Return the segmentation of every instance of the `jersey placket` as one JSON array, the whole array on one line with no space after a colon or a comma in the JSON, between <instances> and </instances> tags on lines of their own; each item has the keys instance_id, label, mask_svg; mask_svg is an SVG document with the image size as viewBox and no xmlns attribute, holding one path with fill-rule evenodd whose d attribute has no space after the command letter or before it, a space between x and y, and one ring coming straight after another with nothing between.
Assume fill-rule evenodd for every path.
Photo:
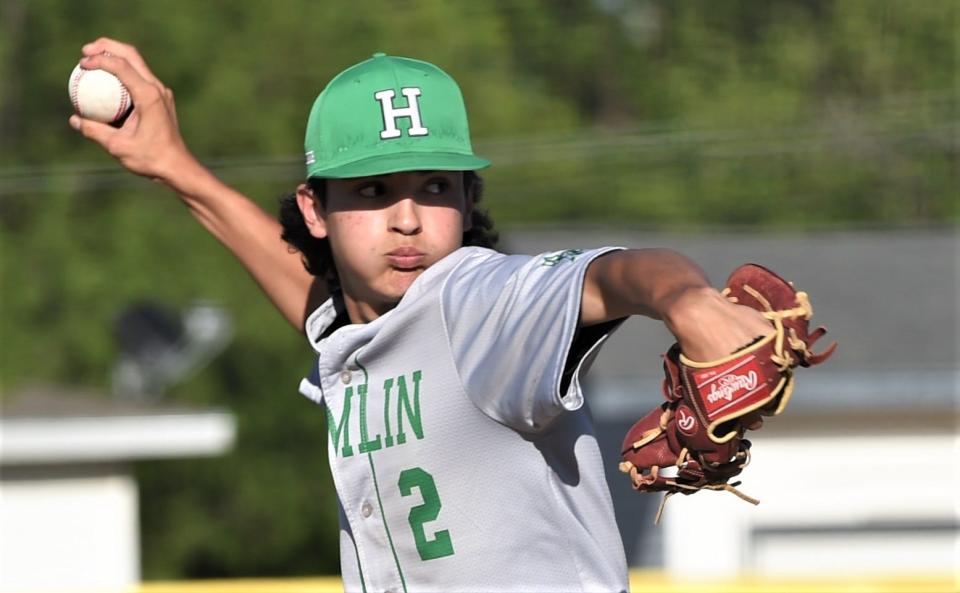
<instances>
[{"instance_id":1,"label":"jersey placket","mask_svg":"<svg viewBox=\"0 0 960 593\"><path fill-rule=\"evenodd\" d=\"M331 470L353 538L359 566L361 584L365 592L406 593L406 583L385 515L372 452L361 452L355 443L348 445L349 433L339 434L342 443L337 447L332 434L329 444ZM345 414L359 419L361 392L366 400L371 396L368 392L369 378L365 367L360 364L357 355L352 355L353 364L344 364L341 368L327 368L328 393L337 393L336 402L327 401L333 416L327 422L335 422ZM341 430L348 430L359 436L360 422L351 422L349 417ZM362 384L357 384L361 374L356 369L362 370Z\"/></svg>"}]
</instances>

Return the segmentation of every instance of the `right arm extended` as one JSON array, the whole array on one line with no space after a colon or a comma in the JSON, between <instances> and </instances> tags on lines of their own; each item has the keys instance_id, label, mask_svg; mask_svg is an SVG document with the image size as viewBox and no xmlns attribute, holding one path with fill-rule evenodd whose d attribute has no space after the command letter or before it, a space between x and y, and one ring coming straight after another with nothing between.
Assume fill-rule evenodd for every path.
<instances>
[{"instance_id":1,"label":"right arm extended","mask_svg":"<svg viewBox=\"0 0 960 593\"><path fill-rule=\"evenodd\" d=\"M70 119L71 126L100 145L132 172L161 182L177 193L196 219L235 255L287 320L302 332L305 318L314 307L327 297L325 282L306 272L299 253L291 252L281 237L281 227L277 220L263 211L257 204L220 181L191 154L179 132L173 95L153 74L134 47L105 37L84 46L81 66L90 69L100 68L113 73L123 82L132 96L135 108L120 129L73 115Z\"/></svg>"}]
</instances>

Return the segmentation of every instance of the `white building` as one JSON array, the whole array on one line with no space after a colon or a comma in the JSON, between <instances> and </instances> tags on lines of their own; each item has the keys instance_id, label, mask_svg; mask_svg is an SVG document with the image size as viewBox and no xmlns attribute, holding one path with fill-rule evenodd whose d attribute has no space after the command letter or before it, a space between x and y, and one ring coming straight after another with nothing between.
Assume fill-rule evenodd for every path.
<instances>
[{"instance_id":1,"label":"white building","mask_svg":"<svg viewBox=\"0 0 960 593\"><path fill-rule=\"evenodd\" d=\"M103 593L131 590L140 583L140 544L137 485L130 466L137 460L220 455L232 447L236 428L231 414L217 410L200 410L141 404L119 404L108 399L46 387L6 395L0 417L0 593L95 591Z\"/></svg>"}]
</instances>

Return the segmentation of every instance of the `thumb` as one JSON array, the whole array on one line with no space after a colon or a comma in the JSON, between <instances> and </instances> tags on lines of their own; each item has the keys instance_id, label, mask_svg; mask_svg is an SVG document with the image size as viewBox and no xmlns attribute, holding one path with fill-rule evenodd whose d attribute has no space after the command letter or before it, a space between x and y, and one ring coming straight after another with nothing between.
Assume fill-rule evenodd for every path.
<instances>
[{"instance_id":1,"label":"thumb","mask_svg":"<svg viewBox=\"0 0 960 593\"><path fill-rule=\"evenodd\" d=\"M112 136L119 130L107 124L84 118L77 115L72 115L69 119L70 126L87 138L92 140L105 147Z\"/></svg>"}]
</instances>

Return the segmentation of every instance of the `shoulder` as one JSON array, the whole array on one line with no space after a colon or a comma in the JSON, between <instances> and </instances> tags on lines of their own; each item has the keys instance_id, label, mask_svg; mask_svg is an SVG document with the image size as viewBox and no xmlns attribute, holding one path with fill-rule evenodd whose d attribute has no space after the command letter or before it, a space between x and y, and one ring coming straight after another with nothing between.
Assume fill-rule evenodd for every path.
<instances>
[{"instance_id":1,"label":"shoulder","mask_svg":"<svg viewBox=\"0 0 960 593\"><path fill-rule=\"evenodd\" d=\"M472 247L469 250L453 269L453 279L468 278L473 282L506 281L511 277L520 278L530 282L539 282L541 278L566 276L565 272L576 272L599 256L622 248L616 247L605 247L594 249L568 249L545 252L534 255L508 255L487 249Z\"/></svg>"},{"instance_id":2,"label":"shoulder","mask_svg":"<svg viewBox=\"0 0 960 593\"><path fill-rule=\"evenodd\" d=\"M480 247L471 246L460 248L446 256L425 271L411 287L408 293L417 293L445 283L451 274L464 272L475 268L479 266L490 265L509 257L492 249Z\"/></svg>"},{"instance_id":3,"label":"shoulder","mask_svg":"<svg viewBox=\"0 0 960 593\"><path fill-rule=\"evenodd\" d=\"M497 260L506 256L492 249L470 246L472 247L462 247L449 254L423 272L410 287L401 301L402 306L442 292L445 285L452 274L471 269L486 262Z\"/></svg>"}]
</instances>

